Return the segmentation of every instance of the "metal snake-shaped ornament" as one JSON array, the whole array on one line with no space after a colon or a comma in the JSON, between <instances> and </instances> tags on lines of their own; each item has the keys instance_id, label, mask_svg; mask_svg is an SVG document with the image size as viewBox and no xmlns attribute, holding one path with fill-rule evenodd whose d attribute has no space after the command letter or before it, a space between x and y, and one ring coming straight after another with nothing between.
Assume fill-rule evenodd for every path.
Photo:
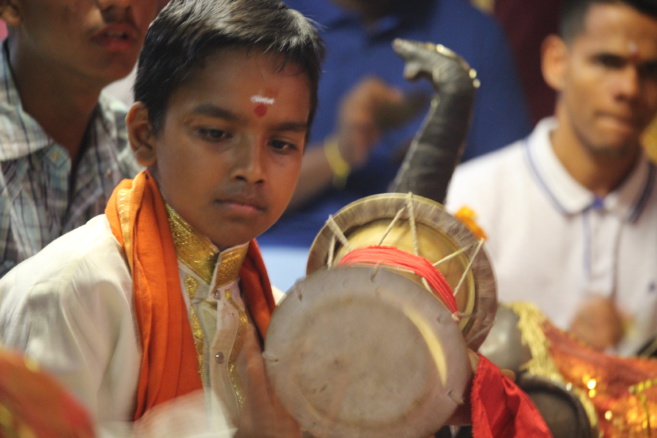
<instances>
[{"instance_id":1,"label":"metal snake-shaped ornament","mask_svg":"<svg viewBox=\"0 0 657 438\"><path fill-rule=\"evenodd\" d=\"M432 99L429 111L424 120L421 128L417 133L391 186L391 191L405 193L410 192L433 200L440 203L444 203L448 185L454 170L461 157L469 128L476 89L480 86L475 71L457 54L441 45L398 39L393 42L393 49L405 62L404 77L409 80L424 78L431 80L436 93Z\"/></svg>"}]
</instances>

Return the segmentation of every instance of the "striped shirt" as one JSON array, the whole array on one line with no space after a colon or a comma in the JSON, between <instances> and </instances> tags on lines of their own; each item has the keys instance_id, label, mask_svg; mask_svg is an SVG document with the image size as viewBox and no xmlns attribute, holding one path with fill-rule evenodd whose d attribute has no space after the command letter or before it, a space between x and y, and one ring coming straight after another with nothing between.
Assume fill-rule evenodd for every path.
<instances>
[{"instance_id":1,"label":"striped shirt","mask_svg":"<svg viewBox=\"0 0 657 438\"><path fill-rule=\"evenodd\" d=\"M115 185L124 178L132 178L140 169L129 147L125 122L125 105L102 94L89 127L84 148L75 175L75 187L70 187L72 161L67 151L49 137L36 120L24 111L6 57L6 52L2 50L0 62L0 277L19 262L33 255L57 237L83 224L92 217L102 213Z\"/></svg>"}]
</instances>

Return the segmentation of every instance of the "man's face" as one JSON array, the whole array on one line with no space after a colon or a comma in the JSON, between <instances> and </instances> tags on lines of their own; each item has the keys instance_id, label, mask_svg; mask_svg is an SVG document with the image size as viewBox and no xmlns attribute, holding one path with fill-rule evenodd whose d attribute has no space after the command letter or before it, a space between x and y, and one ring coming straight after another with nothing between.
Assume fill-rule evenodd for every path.
<instances>
[{"instance_id":1,"label":"man's face","mask_svg":"<svg viewBox=\"0 0 657 438\"><path fill-rule=\"evenodd\" d=\"M17 21L6 20L13 27L20 56L37 60L54 74L61 73L70 75L72 81L82 81L103 86L127 75L136 63L148 26L155 16L159 6L157 0L7 0L16 7Z\"/></svg>"},{"instance_id":2,"label":"man's face","mask_svg":"<svg viewBox=\"0 0 657 438\"><path fill-rule=\"evenodd\" d=\"M311 96L310 80L292 64L279 71L280 59L274 55L231 49L222 51L207 58L202 69L195 73L184 86L174 92L169 100L163 126L155 140L155 173L165 200L193 227L222 249L247 242L265 231L280 217L290 200L297 182L307 135Z\"/></svg>"},{"instance_id":3,"label":"man's face","mask_svg":"<svg viewBox=\"0 0 657 438\"><path fill-rule=\"evenodd\" d=\"M558 75L552 78L552 85L561 93L557 109L557 115L561 123L567 119L579 141L591 152L611 156L622 156L639 148L641 134L651 121L657 109L657 20L648 17L627 6L618 4L592 5L586 17L584 30L577 35L569 46L563 46L564 53Z\"/></svg>"}]
</instances>

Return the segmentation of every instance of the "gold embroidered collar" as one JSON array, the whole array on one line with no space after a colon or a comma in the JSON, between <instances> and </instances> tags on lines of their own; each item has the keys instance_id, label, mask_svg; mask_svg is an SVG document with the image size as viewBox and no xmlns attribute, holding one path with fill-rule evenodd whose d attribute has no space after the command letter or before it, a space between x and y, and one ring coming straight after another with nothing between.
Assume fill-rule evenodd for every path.
<instances>
[{"instance_id":1,"label":"gold embroidered collar","mask_svg":"<svg viewBox=\"0 0 657 438\"><path fill-rule=\"evenodd\" d=\"M174 244L178 259L206 283L212 285L212 290L225 286L237 280L239 272L248 249L248 244L230 248L221 252L208 238L198 233L172 208L165 203Z\"/></svg>"}]
</instances>

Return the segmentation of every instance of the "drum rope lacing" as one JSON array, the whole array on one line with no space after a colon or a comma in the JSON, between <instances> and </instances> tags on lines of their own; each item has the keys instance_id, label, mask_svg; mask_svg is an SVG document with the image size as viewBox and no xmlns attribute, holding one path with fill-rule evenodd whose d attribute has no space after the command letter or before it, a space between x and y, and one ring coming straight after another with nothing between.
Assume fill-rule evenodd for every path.
<instances>
[{"instance_id":1,"label":"drum rope lacing","mask_svg":"<svg viewBox=\"0 0 657 438\"><path fill-rule=\"evenodd\" d=\"M338 264L338 266L351 266L355 265L366 266L374 266L381 265L395 269L400 268L411 272L421 277L424 281L428 283L429 289L435 293L447 307L453 317L458 320L458 310L455 298L450 286L440 271L431 264L427 259L407 252L391 246L371 246L352 250L343 257Z\"/></svg>"},{"instance_id":2,"label":"drum rope lacing","mask_svg":"<svg viewBox=\"0 0 657 438\"><path fill-rule=\"evenodd\" d=\"M458 256L471 249L473 244L461 248L434 263L419 255L419 244L413 198L413 194L409 193L404 206L399 209L376 245L354 249L332 215L330 215L326 223L333 234L329 248L327 264L330 269L333 265L336 240L340 242L348 251L338 264L339 266L352 265L364 265L378 267L382 266L407 272L411 272L419 276L424 286L438 296L451 313L453 318L458 322L463 315L459 314L455 298L471 270L474 261L481 250L485 239L479 237L472 257L468 258L468 263L456 287L452 290L437 266ZM407 212L413 241L414 254L399 249L391 246L381 246L384 240L400 219L405 212Z\"/></svg>"}]
</instances>

